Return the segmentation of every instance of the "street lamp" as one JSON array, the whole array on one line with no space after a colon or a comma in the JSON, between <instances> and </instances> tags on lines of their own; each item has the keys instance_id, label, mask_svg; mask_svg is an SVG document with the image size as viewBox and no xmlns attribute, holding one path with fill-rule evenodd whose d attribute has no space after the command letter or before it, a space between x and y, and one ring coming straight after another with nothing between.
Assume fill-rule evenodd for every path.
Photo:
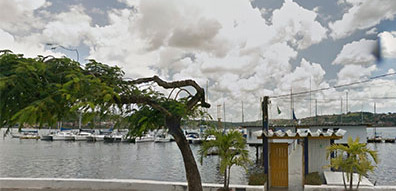
<instances>
[{"instance_id":1,"label":"street lamp","mask_svg":"<svg viewBox=\"0 0 396 191\"><path fill-rule=\"evenodd\" d=\"M73 48L68 48L58 44L48 43L46 43L46 45L51 47L51 50L54 50L59 47L65 50L70 51L75 51L76 53L77 62L79 62L79 53L77 49ZM79 111L79 129L81 129L82 113L83 112Z\"/></svg>"},{"instance_id":2,"label":"street lamp","mask_svg":"<svg viewBox=\"0 0 396 191\"><path fill-rule=\"evenodd\" d=\"M59 47L65 50L70 51L75 51L76 53L77 62L79 62L79 53L77 49L72 48L68 48L58 44L48 43L46 43L47 46L51 46L51 50L54 50Z\"/></svg>"}]
</instances>

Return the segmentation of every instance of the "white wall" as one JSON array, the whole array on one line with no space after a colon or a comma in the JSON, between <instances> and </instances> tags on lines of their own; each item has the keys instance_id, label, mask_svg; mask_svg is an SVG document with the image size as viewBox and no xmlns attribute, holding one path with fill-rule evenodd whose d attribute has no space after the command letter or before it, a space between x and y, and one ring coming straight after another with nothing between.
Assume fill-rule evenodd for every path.
<instances>
[{"instance_id":1,"label":"white wall","mask_svg":"<svg viewBox=\"0 0 396 191\"><path fill-rule=\"evenodd\" d=\"M262 130L262 127L250 127L246 128L247 130L247 144L262 144L262 139L257 139L257 136L255 135L254 134L255 131L259 131Z\"/></svg>"},{"instance_id":2,"label":"white wall","mask_svg":"<svg viewBox=\"0 0 396 191\"><path fill-rule=\"evenodd\" d=\"M298 141L296 141L289 145L289 150L288 169L288 178L289 190L294 190L298 191L303 190L303 159L302 161L303 155L303 149L301 145L297 144L294 144Z\"/></svg>"},{"instance_id":3,"label":"white wall","mask_svg":"<svg viewBox=\"0 0 396 191\"><path fill-rule=\"evenodd\" d=\"M328 170L328 168L324 168L322 167L330 164L329 160L327 160L326 155L326 149L330 144L330 140L326 139L309 139L308 142L308 162L309 166L308 167L308 171L309 173L314 172L318 172L322 174L324 170Z\"/></svg>"}]
</instances>

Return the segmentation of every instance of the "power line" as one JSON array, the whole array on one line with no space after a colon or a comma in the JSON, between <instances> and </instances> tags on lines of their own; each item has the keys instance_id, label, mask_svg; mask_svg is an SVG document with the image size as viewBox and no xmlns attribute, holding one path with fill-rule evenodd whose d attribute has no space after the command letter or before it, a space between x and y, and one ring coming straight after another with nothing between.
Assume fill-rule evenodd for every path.
<instances>
[{"instance_id":1,"label":"power line","mask_svg":"<svg viewBox=\"0 0 396 191\"><path fill-rule=\"evenodd\" d=\"M376 100L387 100L389 99L396 100L396 96L389 96L385 97L378 97L362 98L347 98L350 100L355 101L359 101ZM326 101L330 102L333 101L338 101L341 99L339 98L315 98L316 100L325 102ZM280 98L278 99L283 101L281 102L290 102L290 98L286 99L287 98ZM300 98L300 100L305 101L309 101L309 99L305 98Z\"/></svg>"},{"instance_id":2,"label":"power line","mask_svg":"<svg viewBox=\"0 0 396 191\"><path fill-rule=\"evenodd\" d=\"M355 85L369 82L375 79L381 78L389 76L396 75L396 72L392 72L394 73L390 73L376 76L368 78L368 79L360 81L344 84L340 85L336 85L331 87L321 88L313 90L297 92L292 94L293 96L298 95L308 94L309 93L322 91L332 89L336 89L351 86ZM273 96L270 96L270 98L276 98L287 97L291 95L290 92L289 94L285 94Z\"/></svg>"}]
</instances>

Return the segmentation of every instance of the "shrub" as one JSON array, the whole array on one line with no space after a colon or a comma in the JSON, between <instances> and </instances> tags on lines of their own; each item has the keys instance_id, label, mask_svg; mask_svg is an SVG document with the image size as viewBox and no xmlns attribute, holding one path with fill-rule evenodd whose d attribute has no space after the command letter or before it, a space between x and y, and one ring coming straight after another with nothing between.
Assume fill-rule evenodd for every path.
<instances>
[{"instance_id":1,"label":"shrub","mask_svg":"<svg viewBox=\"0 0 396 191\"><path fill-rule=\"evenodd\" d=\"M249 176L248 186L249 185L264 185L264 184L267 180L267 175L262 172L254 172L256 173L251 173Z\"/></svg>"},{"instance_id":2,"label":"shrub","mask_svg":"<svg viewBox=\"0 0 396 191\"><path fill-rule=\"evenodd\" d=\"M312 185L321 185L323 182L321 178L321 177L318 172L314 172L307 174L305 177L305 184Z\"/></svg>"}]
</instances>

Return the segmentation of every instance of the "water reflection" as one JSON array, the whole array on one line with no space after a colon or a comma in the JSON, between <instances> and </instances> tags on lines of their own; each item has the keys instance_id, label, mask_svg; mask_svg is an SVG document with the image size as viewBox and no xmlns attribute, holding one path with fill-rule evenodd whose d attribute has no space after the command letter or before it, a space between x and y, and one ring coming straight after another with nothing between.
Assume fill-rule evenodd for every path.
<instances>
[{"instance_id":1,"label":"water reflection","mask_svg":"<svg viewBox=\"0 0 396 191\"><path fill-rule=\"evenodd\" d=\"M185 172L182 157L176 143L141 143L137 144L109 143L98 142L94 143L80 142L67 142L59 141L49 142L37 140L23 140L7 138L5 139L0 139L0 177L44 177L67 178L101 178L108 179L112 178L125 179L145 179L175 181L185 181ZM198 164L201 174L203 182L214 183L221 183L223 180L217 169L219 161L217 156L210 156L205 158L202 165ZM232 167L231 184L246 184L246 173L244 169L239 167ZM199 146L192 145L191 148L197 159Z\"/></svg>"}]
</instances>

